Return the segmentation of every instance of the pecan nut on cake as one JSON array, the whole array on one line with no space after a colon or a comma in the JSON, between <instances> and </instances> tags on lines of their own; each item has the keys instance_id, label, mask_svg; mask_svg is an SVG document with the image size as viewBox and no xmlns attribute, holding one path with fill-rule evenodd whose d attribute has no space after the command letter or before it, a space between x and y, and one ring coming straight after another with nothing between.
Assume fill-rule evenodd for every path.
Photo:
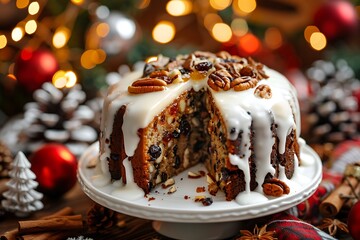
<instances>
[{"instance_id":1,"label":"pecan nut on cake","mask_svg":"<svg viewBox=\"0 0 360 240\"><path fill-rule=\"evenodd\" d=\"M100 140L100 159L102 171L109 174L112 180L121 180L124 184L135 183L147 194L156 186L194 165L200 162L206 166L210 182L225 193L226 200L233 200L239 193L256 191L274 197L289 193L291 189L279 178L291 179L300 163L298 142L300 130L299 106L294 88L283 75L251 59L233 56L226 52L213 53L197 51L187 55L181 55L173 59L161 56L156 61L147 63L143 72L132 72L117 83L109 87L108 94L105 99L102 116ZM209 187L209 192L215 194L214 186Z\"/></svg>"}]
</instances>

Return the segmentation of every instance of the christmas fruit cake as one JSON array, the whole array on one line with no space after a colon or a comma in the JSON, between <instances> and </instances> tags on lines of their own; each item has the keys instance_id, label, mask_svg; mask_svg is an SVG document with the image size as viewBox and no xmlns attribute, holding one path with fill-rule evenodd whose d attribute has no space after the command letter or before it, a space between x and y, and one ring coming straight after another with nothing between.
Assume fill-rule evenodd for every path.
<instances>
[{"instance_id":1,"label":"christmas fruit cake","mask_svg":"<svg viewBox=\"0 0 360 240\"><path fill-rule=\"evenodd\" d=\"M146 63L143 72L132 72L115 84L109 87L108 94L105 99L102 116L100 140L100 159L102 171L110 174L112 180L121 180L124 184L135 183L147 194L155 187L199 162L203 163L208 171L209 192L214 195L219 188L224 192L227 200L232 200L241 192L257 191L270 196L278 196L289 193L290 189L282 179L291 179L297 167L300 163L298 142L300 130L299 126L300 122L299 109L295 89L283 75L256 62L250 58L244 58L233 56L226 52L213 53L197 51L191 54L178 56L174 60L160 55L156 61Z\"/></svg>"}]
</instances>

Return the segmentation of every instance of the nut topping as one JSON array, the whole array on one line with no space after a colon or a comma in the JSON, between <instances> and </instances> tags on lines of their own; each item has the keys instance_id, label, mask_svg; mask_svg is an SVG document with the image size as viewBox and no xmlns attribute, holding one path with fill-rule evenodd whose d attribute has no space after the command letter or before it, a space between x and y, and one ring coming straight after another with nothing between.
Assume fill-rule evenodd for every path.
<instances>
[{"instance_id":1,"label":"nut topping","mask_svg":"<svg viewBox=\"0 0 360 240\"><path fill-rule=\"evenodd\" d=\"M167 83L164 80L156 78L144 78L136 81L130 86L128 88L128 92L131 93L136 94L152 92L165 90L166 88Z\"/></svg>"},{"instance_id":2,"label":"nut topping","mask_svg":"<svg viewBox=\"0 0 360 240\"><path fill-rule=\"evenodd\" d=\"M267 181L262 185L264 194L271 196L278 197L282 195L283 194L287 194L290 192L290 188L286 185L286 183L276 178L274 178Z\"/></svg>"},{"instance_id":3,"label":"nut topping","mask_svg":"<svg viewBox=\"0 0 360 240\"><path fill-rule=\"evenodd\" d=\"M247 76L243 76L245 77L239 77L243 80L238 80L240 83L234 86L234 90L237 91L242 91L255 87L258 82L259 81L255 78L251 78Z\"/></svg>"},{"instance_id":4,"label":"nut topping","mask_svg":"<svg viewBox=\"0 0 360 240\"><path fill-rule=\"evenodd\" d=\"M140 86L138 87L134 86L130 86L128 87L128 91L129 93L138 94L147 93L151 92L162 91L166 89L166 87L162 86Z\"/></svg>"},{"instance_id":5,"label":"nut topping","mask_svg":"<svg viewBox=\"0 0 360 240\"><path fill-rule=\"evenodd\" d=\"M162 186L164 189L169 187L175 184L175 180L172 178L170 178L166 180L162 185Z\"/></svg>"},{"instance_id":6,"label":"nut topping","mask_svg":"<svg viewBox=\"0 0 360 240\"><path fill-rule=\"evenodd\" d=\"M140 79L134 82L133 82L132 86L162 86L166 86L167 84L164 80L155 78L142 78L144 79Z\"/></svg>"},{"instance_id":7,"label":"nut topping","mask_svg":"<svg viewBox=\"0 0 360 240\"><path fill-rule=\"evenodd\" d=\"M229 90L230 89L230 85L232 78L232 77L226 69L222 69L215 71L216 72L210 74L208 81L209 86L212 88L214 89L212 90L218 91L218 89L222 89L225 91Z\"/></svg>"},{"instance_id":8,"label":"nut topping","mask_svg":"<svg viewBox=\"0 0 360 240\"><path fill-rule=\"evenodd\" d=\"M273 96L272 95L271 89L268 85L262 84L260 85L256 88L254 92L255 96L262 98L269 99Z\"/></svg>"},{"instance_id":9,"label":"nut topping","mask_svg":"<svg viewBox=\"0 0 360 240\"><path fill-rule=\"evenodd\" d=\"M201 173L196 173L189 171L188 173L188 177L192 179L202 178L200 177L202 177Z\"/></svg>"},{"instance_id":10,"label":"nut topping","mask_svg":"<svg viewBox=\"0 0 360 240\"><path fill-rule=\"evenodd\" d=\"M215 55L218 57L224 59L230 59L232 57L228 52L224 51L221 51Z\"/></svg>"},{"instance_id":11,"label":"nut topping","mask_svg":"<svg viewBox=\"0 0 360 240\"><path fill-rule=\"evenodd\" d=\"M227 91L232 88L236 91L241 91L256 87L259 81L268 77L265 73L263 65L254 61L252 58L244 58L232 55L226 51L222 51L216 54L207 52L196 51L187 55L180 55L175 59L171 59L161 56L159 56L157 61L151 62L146 64L144 69L143 78L136 81L127 89L131 93L144 93L165 90L168 84L186 82L189 78L201 81L208 77L208 82L209 87L216 91ZM267 91L263 94L259 93L259 97L266 98L271 98Z\"/></svg>"}]
</instances>

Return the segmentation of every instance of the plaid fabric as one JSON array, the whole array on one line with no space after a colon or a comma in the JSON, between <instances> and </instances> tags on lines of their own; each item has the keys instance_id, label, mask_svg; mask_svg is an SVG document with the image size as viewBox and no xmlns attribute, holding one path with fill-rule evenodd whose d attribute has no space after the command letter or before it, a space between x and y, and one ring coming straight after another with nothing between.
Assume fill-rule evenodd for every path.
<instances>
[{"instance_id":1,"label":"plaid fabric","mask_svg":"<svg viewBox=\"0 0 360 240\"><path fill-rule=\"evenodd\" d=\"M267 224L267 231L276 231L276 237L280 240L290 239L295 240L313 240L334 239L334 238L322 231L310 224L300 220L294 216L289 214L285 212L281 212L270 216L270 220Z\"/></svg>"}]
</instances>

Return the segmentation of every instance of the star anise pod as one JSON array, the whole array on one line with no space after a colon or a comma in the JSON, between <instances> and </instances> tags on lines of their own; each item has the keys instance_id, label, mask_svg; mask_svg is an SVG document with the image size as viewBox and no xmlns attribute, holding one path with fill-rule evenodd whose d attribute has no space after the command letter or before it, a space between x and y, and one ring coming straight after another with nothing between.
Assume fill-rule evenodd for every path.
<instances>
[{"instance_id":1,"label":"star anise pod","mask_svg":"<svg viewBox=\"0 0 360 240\"><path fill-rule=\"evenodd\" d=\"M326 218L322 220L322 224L319 226L318 227L319 229L324 230L324 229L328 231L328 232L331 236L335 236L336 234L338 229L339 229L347 233L349 233L348 227L347 224L344 223L337 219Z\"/></svg>"},{"instance_id":2,"label":"star anise pod","mask_svg":"<svg viewBox=\"0 0 360 240\"><path fill-rule=\"evenodd\" d=\"M267 225L264 225L260 230L256 224L252 234L250 231L246 230L240 230L240 232L242 236L236 239L237 240L275 240L278 238L274 237L275 231L266 231Z\"/></svg>"}]
</instances>

